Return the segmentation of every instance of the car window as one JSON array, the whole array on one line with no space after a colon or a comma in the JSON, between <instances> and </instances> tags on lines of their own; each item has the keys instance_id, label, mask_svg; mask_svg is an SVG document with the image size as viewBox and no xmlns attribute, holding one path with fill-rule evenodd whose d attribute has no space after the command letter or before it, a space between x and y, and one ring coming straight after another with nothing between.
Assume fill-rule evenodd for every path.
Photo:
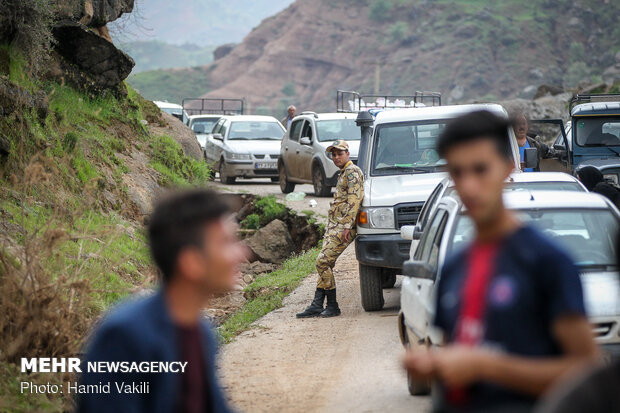
<instances>
[{"instance_id":1,"label":"car window","mask_svg":"<svg viewBox=\"0 0 620 413\"><path fill-rule=\"evenodd\" d=\"M435 247L435 242L436 236L443 224L445 217L447 217L447 211L443 209L438 209L436 213L433 216L427 229L423 234L415 254L415 259L428 262L432 255Z\"/></svg>"},{"instance_id":2,"label":"car window","mask_svg":"<svg viewBox=\"0 0 620 413\"><path fill-rule=\"evenodd\" d=\"M313 137L312 128L310 121L305 121L302 128L301 137L307 137L311 139L312 141Z\"/></svg>"},{"instance_id":3,"label":"car window","mask_svg":"<svg viewBox=\"0 0 620 413\"><path fill-rule=\"evenodd\" d=\"M440 192L442 192L444 186L441 182L433 191L425 203L422 209L418 218L418 224L420 224L420 229L422 230L424 229L430 215L432 209L432 205L436 202Z\"/></svg>"},{"instance_id":4,"label":"car window","mask_svg":"<svg viewBox=\"0 0 620 413\"><path fill-rule=\"evenodd\" d=\"M224 122L224 119L220 119L215 125L212 131L213 134L218 133L219 133L221 126Z\"/></svg>"},{"instance_id":5,"label":"car window","mask_svg":"<svg viewBox=\"0 0 620 413\"><path fill-rule=\"evenodd\" d=\"M285 132L278 121L238 121L232 121L229 126L230 130L227 139L230 140L281 140Z\"/></svg>"},{"instance_id":6,"label":"car window","mask_svg":"<svg viewBox=\"0 0 620 413\"><path fill-rule=\"evenodd\" d=\"M335 119L331 120L320 120L316 122L318 140L322 142L334 141L339 139L348 140L361 140L361 135L360 130L353 119Z\"/></svg>"},{"instance_id":7,"label":"car window","mask_svg":"<svg viewBox=\"0 0 620 413\"><path fill-rule=\"evenodd\" d=\"M225 138L229 125L228 121L226 120L224 120L220 126L219 132L221 135L221 136Z\"/></svg>"},{"instance_id":8,"label":"car window","mask_svg":"<svg viewBox=\"0 0 620 413\"><path fill-rule=\"evenodd\" d=\"M191 129L196 133L211 133L218 120L216 117L211 119L195 119L192 123Z\"/></svg>"},{"instance_id":9,"label":"car window","mask_svg":"<svg viewBox=\"0 0 620 413\"><path fill-rule=\"evenodd\" d=\"M289 139L293 141L299 141L300 135L299 137L300 133L304 120L302 119L298 120L294 120L291 125L289 135Z\"/></svg>"},{"instance_id":10,"label":"car window","mask_svg":"<svg viewBox=\"0 0 620 413\"><path fill-rule=\"evenodd\" d=\"M384 175L410 173L431 172L444 163L440 158L435 148L437 139L446 124L447 120L437 120L433 121L411 122L378 125L375 133L372 160L372 175Z\"/></svg>"},{"instance_id":11,"label":"car window","mask_svg":"<svg viewBox=\"0 0 620 413\"><path fill-rule=\"evenodd\" d=\"M575 132L577 144L581 146L620 146L620 116L592 116L594 117L580 118L575 121Z\"/></svg>"},{"instance_id":12,"label":"car window","mask_svg":"<svg viewBox=\"0 0 620 413\"><path fill-rule=\"evenodd\" d=\"M565 249L575 264L581 267L600 266L615 266L616 235L620 224L611 210L595 209L575 209L523 210L517 211L517 215L522 222L532 225ZM452 250L461 248L473 240L475 232L471 219L465 215L460 215L453 236Z\"/></svg>"}]
</instances>

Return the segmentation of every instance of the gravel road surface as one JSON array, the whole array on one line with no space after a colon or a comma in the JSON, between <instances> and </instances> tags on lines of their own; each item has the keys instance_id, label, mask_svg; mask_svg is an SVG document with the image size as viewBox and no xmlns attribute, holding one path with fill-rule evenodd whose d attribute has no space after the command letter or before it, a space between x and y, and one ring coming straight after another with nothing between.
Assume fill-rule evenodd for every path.
<instances>
[{"instance_id":1,"label":"gravel road surface","mask_svg":"<svg viewBox=\"0 0 620 413\"><path fill-rule=\"evenodd\" d=\"M400 279L395 288L384 290L386 304L383 311L367 313L361 308L358 269L352 244L340 258L335 268L341 316L328 319L296 319L295 314L309 304L315 290L316 274L310 275L284 302L285 306L259 319L253 328L243 333L233 342L223 347L219 361L222 381L234 407L246 412L425 412L430 411L430 399L426 397L413 397L408 394L405 374L399 363L404 352L398 336L397 317L399 309ZM278 185L260 181L242 181L235 185L215 184L222 190L245 191L260 195L272 194L283 199ZM297 210L308 209L308 199L317 199L317 213L326 215L330 199L314 197L311 185L300 185L295 189L309 193L304 201L288 202L288 206Z\"/></svg>"}]
</instances>

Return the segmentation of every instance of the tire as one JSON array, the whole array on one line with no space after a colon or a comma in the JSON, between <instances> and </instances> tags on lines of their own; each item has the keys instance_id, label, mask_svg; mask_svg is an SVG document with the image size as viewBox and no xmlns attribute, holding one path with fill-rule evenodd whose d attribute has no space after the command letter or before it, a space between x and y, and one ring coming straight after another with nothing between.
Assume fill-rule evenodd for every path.
<instances>
[{"instance_id":1,"label":"tire","mask_svg":"<svg viewBox=\"0 0 620 413\"><path fill-rule=\"evenodd\" d=\"M225 168L224 167L225 163L223 159L222 161L221 159L219 169L220 181L224 184L234 184L236 180L236 177L231 177L225 174L224 172Z\"/></svg>"},{"instance_id":2,"label":"tire","mask_svg":"<svg viewBox=\"0 0 620 413\"><path fill-rule=\"evenodd\" d=\"M413 396L418 396L429 395L431 392L431 384L429 380L415 380L411 378L409 374L407 374L407 382L409 394ZM412 344L410 343L409 336L406 329L405 331L405 335L407 338L407 348L410 349L412 348ZM415 343L414 346L421 347L422 345Z\"/></svg>"},{"instance_id":3,"label":"tire","mask_svg":"<svg viewBox=\"0 0 620 413\"><path fill-rule=\"evenodd\" d=\"M382 285L382 269L378 267L367 266L359 263L360 287L362 306L366 312L374 311L378 311L382 309L384 304L384 301Z\"/></svg>"},{"instance_id":4,"label":"tire","mask_svg":"<svg viewBox=\"0 0 620 413\"><path fill-rule=\"evenodd\" d=\"M397 278L396 274L396 270L390 269L384 269L381 279L382 279L382 288L385 289L393 288L396 282Z\"/></svg>"},{"instance_id":5,"label":"tire","mask_svg":"<svg viewBox=\"0 0 620 413\"><path fill-rule=\"evenodd\" d=\"M271 177L271 182L274 183L278 183L279 181L279 177Z\"/></svg>"},{"instance_id":6,"label":"tire","mask_svg":"<svg viewBox=\"0 0 620 413\"><path fill-rule=\"evenodd\" d=\"M286 175L286 170L283 164L280 164L278 167L279 177L279 181L281 192L287 194L293 192L295 188L295 183L289 182Z\"/></svg>"},{"instance_id":7,"label":"tire","mask_svg":"<svg viewBox=\"0 0 620 413\"><path fill-rule=\"evenodd\" d=\"M327 197L331 195L331 187L326 184L326 179L323 170L319 165L315 165L312 170L312 179L314 190L315 195L321 197Z\"/></svg>"}]
</instances>

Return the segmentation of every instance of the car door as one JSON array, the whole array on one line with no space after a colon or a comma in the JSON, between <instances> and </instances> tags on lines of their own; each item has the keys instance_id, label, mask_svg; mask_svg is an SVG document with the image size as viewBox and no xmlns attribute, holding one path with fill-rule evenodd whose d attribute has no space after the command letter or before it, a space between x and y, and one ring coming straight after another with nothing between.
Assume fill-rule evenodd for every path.
<instances>
[{"instance_id":1,"label":"car door","mask_svg":"<svg viewBox=\"0 0 620 413\"><path fill-rule=\"evenodd\" d=\"M434 299L434 291L435 279L430 279L414 277L405 277L402 285L403 303L403 310L408 324L421 339L425 338L428 334L429 327L432 321L431 316L433 313ZM424 232L421 239L414 258L417 261L423 261L427 263L437 270L441 243L449 214L441 205L432 216L429 222L428 227Z\"/></svg>"},{"instance_id":2,"label":"car door","mask_svg":"<svg viewBox=\"0 0 620 413\"><path fill-rule=\"evenodd\" d=\"M224 120L225 119L220 119L215 125L211 133L207 137L205 144L205 154L206 158L209 163L214 163L220 159L216 156L216 146L215 141L213 138L213 134L218 133Z\"/></svg>"},{"instance_id":3,"label":"car door","mask_svg":"<svg viewBox=\"0 0 620 413\"><path fill-rule=\"evenodd\" d=\"M297 119L292 121L291 126L287 132L288 139L287 140L284 147L284 151L283 155L288 177L291 178L299 179L297 162L298 162L299 145L299 140L304 120L305 119Z\"/></svg>"},{"instance_id":4,"label":"car door","mask_svg":"<svg viewBox=\"0 0 620 413\"><path fill-rule=\"evenodd\" d=\"M312 178L312 161L314 152L312 144L315 136L312 123L310 120L305 120L302 127L298 149L295 153L296 153L298 161L297 162L297 176L302 179L310 182ZM310 144L301 144L302 138L306 138L310 140Z\"/></svg>"}]
</instances>

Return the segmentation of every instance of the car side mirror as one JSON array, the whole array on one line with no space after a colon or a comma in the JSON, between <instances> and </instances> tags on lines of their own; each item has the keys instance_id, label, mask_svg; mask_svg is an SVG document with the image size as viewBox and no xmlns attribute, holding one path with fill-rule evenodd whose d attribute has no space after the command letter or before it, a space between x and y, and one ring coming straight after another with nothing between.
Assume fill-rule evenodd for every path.
<instances>
[{"instance_id":1,"label":"car side mirror","mask_svg":"<svg viewBox=\"0 0 620 413\"><path fill-rule=\"evenodd\" d=\"M223 138L221 134L217 133L212 135L213 139L214 139L218 140L223 141Z\"/></svg>"},{"instance_id":2,"label":"car side mirror","mask_svg":"<svg viewBox=\"0 0 620 413\"><path fill-rule=\"evenodd\" d=\"M406 240L412 240L415 238L413 238L415 231L416 226L412 225L405 225L400 228L401 238L402 238Z\"/></svg>"},{"instance_id":3,"label":"car side mirror","mask_svg":"<svg viewBox=\"0 0 620 413\"><path fill-rule=\"evenodd\" d=\"M409 277L420 278L432 280L435 280L437 270L435 268L425 261L415 261L409 260L404 262L403 267L403 275Z\"/></svg>"},{"instance_id":4,"label":"car side mirror","mask_svg":"<svg viewBox=\"0 0 620 413\"><path fill-rule=\"evenodd\" d=\"M565 145L561 144L554 144L553 147L556 151L564 151L566 150Z\"/></svg>"},{"instance_id":5,"label":"car side mirror","mask_svg":"<svg viewBox=\"0 0 620 413\"><path fill-rule=\"evenodd\" d=\"M524 151L524 158L523 160L524 164L524 168L531 168L535 169L539 167L539 163L538 152L537 148L526 148Z\"/></svg>"},{"instance_id":6,"label":"car side mirror","mask_svg":"<svg viewBox=\"0 0 620 413\"><path fill-rule=\"evenodd\" d=\"M305 145L311 145L312 143L311 139L308 137L302 137L300 140L300 144Z\"/></svg>"}]
</instances>

